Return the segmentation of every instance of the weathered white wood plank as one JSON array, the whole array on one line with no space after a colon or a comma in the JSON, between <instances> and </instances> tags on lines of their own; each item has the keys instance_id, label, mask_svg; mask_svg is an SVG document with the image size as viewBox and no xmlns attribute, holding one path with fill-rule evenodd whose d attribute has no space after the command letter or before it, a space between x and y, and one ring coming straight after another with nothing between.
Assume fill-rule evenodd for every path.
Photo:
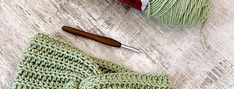
<instances>
[{"instance_id":1,"label":"weathered white wood plank","mask_svg":"<svg viewBox=\"0 0 234 89\"><path fill-rule=\"evenodd\" d=\"M209 15L209 19L205 26L204 35L207 43L205 44L208 48L206 51L201 41L201 36L200 31L201 27L199 24L189 27L183 28L171 27L154 20L151 20L141 13L137 11L119 5L112 0L0 0L0 71L0 88L5 89L10 88L17 65L22 57L23 50L27 47L27 44L32 36L39 32L44 32L55 36L69 42L84 51L93 56L105 59L140 72L161 73L167 73L171 75L174 89L189 89L193 88L197 89L230 89L234 88L234 19L233 0L227 0L223 1L217 0L213 0L214 5ZM144 54L140 54L124 49L120 49L111 47L89 40L79 37L71 35L62 31L61 28L63 25L67 25L75 27L80 27L86 31L110 37L120 41L126 44L131 45L144 51Z\"/></svg>"}]
</instances>

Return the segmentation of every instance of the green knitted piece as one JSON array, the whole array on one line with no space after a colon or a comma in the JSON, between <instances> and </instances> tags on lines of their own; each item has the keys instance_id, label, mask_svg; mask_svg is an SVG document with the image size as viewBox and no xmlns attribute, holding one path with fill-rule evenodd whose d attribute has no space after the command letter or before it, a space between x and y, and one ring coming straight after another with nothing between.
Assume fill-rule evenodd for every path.
<instances>
[{"instance_id":1,"label":"green knitted piece","mask_svg":"<svg viewBox=\"0 0 234 89\"><path fill-rule=\"evenodd\" d=\"M21 60L16 76L13 83L13 89L36 89L34 88L41 89L127 89L171 89L170 82L168 75L163 75L143 74L139 73L129 70L107 61L92 57L84 53L78 49L66 43L60 41L41 33L40 33L34 37L29 46L24 54L23 60Z\"/></svg>"}]
</instances>

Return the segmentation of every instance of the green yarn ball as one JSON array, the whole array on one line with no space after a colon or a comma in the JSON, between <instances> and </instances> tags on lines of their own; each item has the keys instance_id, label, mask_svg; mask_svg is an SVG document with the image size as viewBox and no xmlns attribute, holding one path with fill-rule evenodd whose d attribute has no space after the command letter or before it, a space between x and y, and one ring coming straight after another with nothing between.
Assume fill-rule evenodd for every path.
<instances>
[{"instance_id":1,"label":"green yarn ball","mask_svg":"<svg viewBox=\"0 0 234 89\"><path fill-rule=\"evenodd\" d=\"M156 19L163 23L171 25L182 26L194 24L196 22L204 22L207 18L208 11L210 10L212 4L210 0L149 0L149 3L145 11L145 12L148 16Z\"/></svg>"}]
</instances>

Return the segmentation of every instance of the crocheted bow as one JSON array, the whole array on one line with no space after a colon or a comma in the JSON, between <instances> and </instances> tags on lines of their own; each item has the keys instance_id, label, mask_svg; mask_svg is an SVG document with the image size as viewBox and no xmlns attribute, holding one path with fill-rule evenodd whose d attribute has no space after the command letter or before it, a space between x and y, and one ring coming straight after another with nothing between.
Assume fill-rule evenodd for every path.
<instances>
[{"instance_id":1,"label":"crocheted bow","mask_svg":"<svg viewBox=\"0 0 234 89\"><path fill-rule=\"evenodd\" d=\"M49 89L127 89L171 89L169 77L165 75L141 74L141 73L134 72L107 61L92 57L88 55L76 48L66 43L60 41L39 32L33 39L30 43L30 46L27 48L23 58L20 63L13 85L12 89L32 89L36 88Z\"/></svg>"}]
</instances>

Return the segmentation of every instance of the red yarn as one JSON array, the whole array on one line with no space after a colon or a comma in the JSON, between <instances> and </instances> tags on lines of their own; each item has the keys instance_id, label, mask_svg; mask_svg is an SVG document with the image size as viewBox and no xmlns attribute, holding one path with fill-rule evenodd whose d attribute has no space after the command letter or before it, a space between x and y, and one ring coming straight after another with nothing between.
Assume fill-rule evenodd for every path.
<instances>
[{"instance_id":1,"label":"red yarn","mask_svg":"<svg viewBox=\"0 0 234 89\"><path fill-rule=\"evenodd\" d=\"M142 4L141 0L116 0L119 2L123 4L136 9L142 11L141 7L142 5Z\"/></svg>"}]
</instances>

